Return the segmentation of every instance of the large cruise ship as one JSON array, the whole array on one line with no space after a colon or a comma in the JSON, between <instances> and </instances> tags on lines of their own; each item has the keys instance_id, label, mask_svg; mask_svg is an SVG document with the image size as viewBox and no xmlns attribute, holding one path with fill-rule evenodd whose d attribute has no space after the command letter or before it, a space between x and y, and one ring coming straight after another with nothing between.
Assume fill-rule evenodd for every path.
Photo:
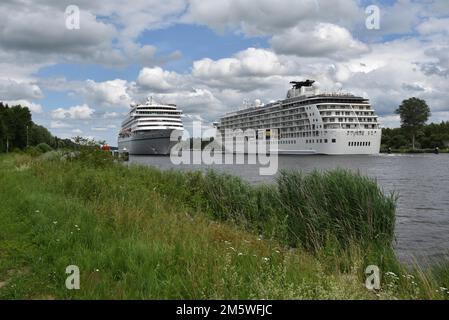
<instances>
[{"instance_id":1,"label":"large cruise ship","mask_svg":"<svg viewBox=\"0 0 449 320\"><path fill-rule=\"evenodd\" d=\"M127 117L122 123L121 130L118 137L118 144L119 152L127 152L130 154L137 154L146 155L150 154L161 155L165 155L169 154L172 147L177 141L170 141L172 134L182 138L184 127L181 119L182 111L177 109L176 105L172 104L162 104L154 103L152 98L148 98L145 104L132 104Z\"/></svg>"},{"instance_id":2,"label":"large cruise ship","mask_svg":"<svg viewBox=\"0 0 449 320\"><path fill-rule=\"evenodd\" d=\"M252 134L245 134L245 145L254 140L258 146L261 139L265 140L268 151L276 145L278 154L323 154L334 155L357 154L376 154L380 152L381 132L377 116L371 106L368 99L345 93L322 93L313 85L315 81L311 80L290 83L294 86L288 91L286 99L263 105L258 101L253 105L242 110L226 114L216 123L217 131L222 139L237 135L234 131L240 129L244 132L256 132ZM234 142L232 147L234 153L236 147ZM246 146L243 150L247 151Z\"/></svg>"}]
</instances>

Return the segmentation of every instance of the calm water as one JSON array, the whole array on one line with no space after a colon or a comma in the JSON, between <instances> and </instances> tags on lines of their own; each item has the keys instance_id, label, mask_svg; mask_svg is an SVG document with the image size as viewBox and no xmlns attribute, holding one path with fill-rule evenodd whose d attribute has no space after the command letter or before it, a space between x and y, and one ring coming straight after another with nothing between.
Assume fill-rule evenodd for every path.
<instances>
[{"instance_id":1,"label":"calm water","mask_svg":"<svg viewBox=\"0 0 449 320\"><path fill-rule=\"evenodd\" d=\"M449 257L449 154L421 154L417 155L388 155L366 156L279 156L279 169L300 169L308 172L314 169L325 170L335 168L347 168L376 178L378 182L385 191L396 191L400 195L396 216L396 250L398 257L404 261L410 261L413 257L423 262L444 257ZM130 156L130 163L150 165L163 169L200 170L206 170L212 168L239 176L253 183L272 182L276 176L259 176L259 165L173 165L169 157L153 156Z\"/></svg>"}]
</instances>

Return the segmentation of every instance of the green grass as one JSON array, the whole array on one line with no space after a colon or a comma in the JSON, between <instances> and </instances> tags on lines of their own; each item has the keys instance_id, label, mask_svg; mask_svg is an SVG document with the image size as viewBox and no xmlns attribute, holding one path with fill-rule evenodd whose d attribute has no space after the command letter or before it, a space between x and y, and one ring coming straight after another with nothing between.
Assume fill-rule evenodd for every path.
<instances>
[{"instance_id":1,"label":"green grass","mask_svg":"<svg viewBox=\"0 0 449 320\"><path fill-rule=\"evenodd\" d=\"M373 180L343 171L335 171L305 175L292 172L284 172L277 183L272 185L252 186L235 177L210 172L206 175L196 172L185 173L141 167L127 167L113 162L102 154L81 154L75 159L69 156L62 161L56 152L35 158L25 155L0 156L0 298L11 299L238 299L446 299L449 295L439 287L449 287L448 267L443 265L434 270L408 270L397 262L391 249L394 221L394 196L384 195ZM371 292L364 287L364 269L369 264L379 265L383 274L381 291ZM65 267L76 264L81 270L81 290L65 289Z\"/></svg>"}]
</instances>

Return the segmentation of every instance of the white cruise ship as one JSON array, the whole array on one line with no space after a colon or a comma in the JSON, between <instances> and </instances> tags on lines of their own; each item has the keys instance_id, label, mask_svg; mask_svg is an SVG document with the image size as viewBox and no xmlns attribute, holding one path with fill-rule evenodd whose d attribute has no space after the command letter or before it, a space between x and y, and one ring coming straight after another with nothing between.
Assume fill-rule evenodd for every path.
<instances>
[{"instance_id":1,"label":"white cruise ship","mask_svg":"<svg viewBox=\"0 0 449 320\"><path fill-rule=\"evenodd\" d=\"M278 154L323 154L334 155L357 154L376 154L380 152L381 132L377 117L371 106L368 99L349 94L339 93L326 94L321 92L313 85L315 81L307 80L300 82L290 82L294 86L288 91L286 99L263 105L259 102L245 109L227 114L216 123L217 133L220 133L222 139L231 136L236 136L235 130L241 129L244 133L246 144L254 142L258 145L261 139L266 140L267 149L276 144ZM234 153L236 148L234 142L232 148ZM248 151L246 145L244 149L236 149ZM255 132L254 134L244 132Z\"/></svg>"},{"instance_id":2,"label":"white cruise ship","mask_svg":"<svg viewBox=\"0 0 449 320\"><path fill-rule=\"evenodd\" d=\"M132 105L127 117L122 123L121 130L118 137L118 144L119 152L128 152L129 154L146 155L152 154L157 155L165 155L169 154L172 147L178 141L169 141L172 134L180 138L184 132L183 124L181 119L182 111L177 109L176 105L172 104L160 104L154 103L152 98L148 98L145 104Z\"/></svg>"}]
</instances>

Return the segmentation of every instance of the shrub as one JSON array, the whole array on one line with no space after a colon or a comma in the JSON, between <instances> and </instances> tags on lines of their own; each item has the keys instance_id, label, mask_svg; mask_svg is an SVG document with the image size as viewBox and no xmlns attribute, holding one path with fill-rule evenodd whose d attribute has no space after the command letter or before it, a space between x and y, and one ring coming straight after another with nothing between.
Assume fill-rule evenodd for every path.
<instances>
[{"instance_id":1,"label":"shrub","mask_svg":"<svg viewBox=\"0 0 449 320\"><path fill-rule=\"evenodd\" d=\"M36 157L41 155L42 153L42 151L36 147L30 146L26 148L25 147L24 152L27 154L33 157Z\"/></svg>"},{"instance_id":2,"label":"shrub","mask_svg":"<svg viewBox=\"0 0 449 320\"><path fill-rule=\"evenodd\" d=\"M45 153L53 150L48 144L44 143L41 143L36 146L37 150L38 149L43 153Z\"/></svg>"}]
</instances>

